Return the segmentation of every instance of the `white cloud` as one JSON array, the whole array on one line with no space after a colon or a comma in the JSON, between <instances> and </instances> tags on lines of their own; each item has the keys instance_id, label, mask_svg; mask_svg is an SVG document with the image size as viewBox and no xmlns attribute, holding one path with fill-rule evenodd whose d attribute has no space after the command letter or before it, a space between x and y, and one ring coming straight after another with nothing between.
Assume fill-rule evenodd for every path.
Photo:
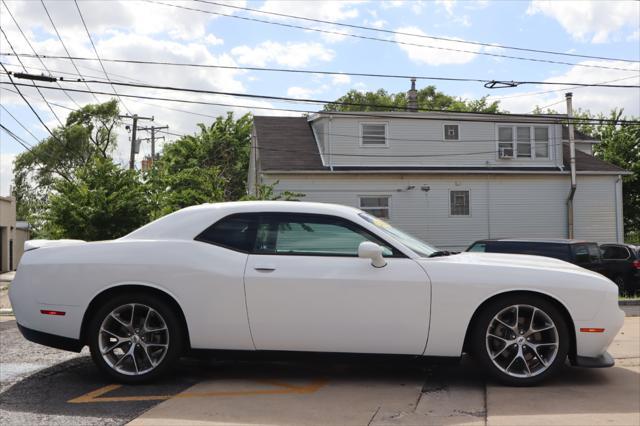
<instances>
[{"instance_id":1,"label":"white cloud","mask_svg":"<svg viewBox=\"0 0 640 426\"><path fill-rule=\"evenodd\" d=\"M436 0L435 2L436 4L441 6L444 8L448 15L453 15L453 10L456 4L456 0Z\"/></svg>"},{"instance_id":2,"label":"white cloud","mask_svg":"<svg viewBox=\"0 0 640 426\"><path fill-rule=\"evenodd\" d=\"M293 67L299 67L304 66L314 61L320 61L327 62L332 60L335 55L334 51L317 42L305 43L307 42L295 43L289 42L285 44L271 41L265 41L252 48L245 45L236 47L231 50L231 54L236 57L237 61L241 64L253 66L265 66L271 63Z\"/></svg>"},{"instance_id":3,"label":"white cloud","mask_svg":"<svg viewBox=\"0 0 640 426\"><path fill-rule=\"evenodd\" d=\"M636 41L640 40L640 30L636 30L636 31L629 35L626 39L628 41Z\"/></svg>"},{"instance_id":4,"label":"white cloud","mask_svg":"<svg viewBox=\"0 0 640 426\"><path fill-rule=\"evenodd\" d=\"M381 29L387 24L387 21L386 21L382 19L379 19L375 20L371 20L373 21L365 20L364 23L365 27L366 25L370 26L374 28Z\"/></svg>"},{"instance_id":5,"label":"white cloud","mask_svg":"<svg viewBox=\"0 0 640 426\"><path fill-rule=\"evenodd\" d=\"M15 154L10 154L2 153L0 156L0 196L6 196L10 195L10 186L12 185L13 177L13 162L16 156Z\"/></svg>"},{"instance_id":6,"label":"white cloud","mask_svg":"<svg viewBox=\"0 0 640 426\"><path fill-rule=\"evenodd\" d=\"M208 34L204 39L204 41L208 44L213 46L220 45L224 44L224 40L220 38L219 38L212 34Z\"/></svg>"},{"instance_id":7,"label":"white cloud","mask_svg":"<svg viewBox=\"0 0 640 426\"><path fill-rule=\"evenodd\" d=\"M287 96L299 99L306 98L308 98L313 94L317 92L313 89L300 87L298 86L292 86L294 87L289 87L287 91Z\"/></svg>"},{"instance_id":8,"label":"white cloud","mask_svg":"<svg viewBox=\"0 0 640 426\"><path fill-rule=\"evenodd\" d=\"M395 34L395 39L401 49L406 52L410 60L414 62L430 65L461 64L467 63L473 60L482 49L482 46L472 45L465 45L464 47L459 43L451 41L447 41L428 39L406 35ZM398 32L420 35L428 35L421 30L415 27L403 27L396 30ZM399 43L407 43L434 46L432 47L425 47L409 45ZM459 52L445 49L462 49L469 52ZM449 37L456 40L463 40L455 37Z\"/></svg>"},{"instance_id":9,"label":"white cloud","mask_svg":"<svg viewBox=\"0 0 640 426\"><path fill-rule=\"evenodd\" d=\"M565 30L576 40L585 41L590 38L592 43L600 43L607 42L612 34L628 26L633 29L637 29L640 25L640 2L619 0L615 1L553 1L533 0L528 8L527 13L531 15L541 13L558 21Z\"/></svg>"},{"instance_id":10,"label":"white cloud","mask_svg":"<svg viewBox=\"0 0 640 426\"><path fill-rule=\"evenodd\" d=\"M351 78L349 75L345 75L339 74L341 75L334 75L332 79L332 84L335 85L349 84L351 82Z\"/></svg>"},{"instance_id":11,"label":"white cloud","mask_svg":"<svg viewBox=\"0 0 640 426\"><path fill-rule=\"evenodd\" d=\"M536 105L541 107L558 102L560 103L550 107L564 113L565 108L563 103L565 92L569 91L573 92L573 106L577 109L589 110L594 114L602 113L607 115L614 108L624 108L625 114L633 116L640 116L640 89L634 88L630 89L624 88L615 89L611 88L585 87L579 88L569 85L565 86L553 86L550 90L549 86L540 86L530 91L510 95L490 97L489 100L499 100L502 108L514 113L526 113L532 111ZM611 61L585 61L580 64L630 69L625 71L575 66L562 75L557 75L549 78L544 81L562 82L640 85L640 76L637 72L637 65L625 62ZM539 93L552 91L551 93Z\"/></svg>"},{"instance_id":12,"label":"white cloud","mask_svg":"<svg viewBox=\"0 0 640 426\"><path fill-rule=\"evenodd\" d=\"M381 1L381 5L382 9L387 9L396 8L404 6L405 2L404 0L386 0L382 2Z\"/></svg>"}]
</instances>

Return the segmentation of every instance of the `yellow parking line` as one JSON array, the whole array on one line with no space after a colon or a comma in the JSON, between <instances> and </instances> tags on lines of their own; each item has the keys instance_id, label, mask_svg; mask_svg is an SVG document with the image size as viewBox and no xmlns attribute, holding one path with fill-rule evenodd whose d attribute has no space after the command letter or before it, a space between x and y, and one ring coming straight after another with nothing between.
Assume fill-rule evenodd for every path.
<instances>
[{"instance_id":1,"label":"yellow parking line","mask_svg":"<svg viewBox=\"0 0 640 426\"><path fill-rule=\"evenodd\" d=\"M171 398L219 397L247 396L254 395L266 395L299 394L314 393L326 384L327 380L317 380L305 386L293 385L276 381L255 381L258 383L268 384L279 388L273 389L264 389L245 391L221 391L199 392L186 392L173 395L151 395L129 396L102 396L108 393L122 387L122 385L113 384L105 386L68 401L70 403L124 402L141 401L167 400Z\"/></svg>"}]
</instances>

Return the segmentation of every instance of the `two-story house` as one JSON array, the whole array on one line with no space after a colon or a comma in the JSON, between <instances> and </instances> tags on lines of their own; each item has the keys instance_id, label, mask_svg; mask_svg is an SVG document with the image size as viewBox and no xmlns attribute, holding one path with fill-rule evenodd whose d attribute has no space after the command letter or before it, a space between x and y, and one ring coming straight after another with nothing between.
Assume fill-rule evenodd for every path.
<instances>
[{"instance_id":1,"label":"two-story house","mask_svg":"<svg viewBox=\"0 0 640 426\"><path fill-rule=\"evenodd\" d=\"M277 183L276 190L305 193L304 201L330 202L353 206L385 219L402 229L444 249L461 250L477 239L505 237L523 237L566 238L572 225L574 238L603 242L623 240L622 200L622 176L629 172L589 155L594 141L575 131L577 188L573 196L573 216L567 206L571 192L571 179L567 128L563 128L564 115L499 115L478 113L418 112L319 112L306 117L254 117L253 144L248 181L250 193L259 185Z\"/></svg>"}]
</instances>

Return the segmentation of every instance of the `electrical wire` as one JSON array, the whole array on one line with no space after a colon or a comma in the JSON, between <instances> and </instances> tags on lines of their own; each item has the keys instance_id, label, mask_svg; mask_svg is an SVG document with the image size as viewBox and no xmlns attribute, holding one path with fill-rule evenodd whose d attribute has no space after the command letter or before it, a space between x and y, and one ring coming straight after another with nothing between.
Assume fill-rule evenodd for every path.
<instances>
[{"instance_id":1,"label":"electrical wire","mask_svg":"<svg viewBox=\"0 0 640 426\"><path fill-rule=\"evenodd\" d=\"M73 0L79 15L93 49L107 80L110 80L109 76L99 55L96 47L91 36L85 21L81 10L77 0ZM122 100L119 96L116 90L112 84L112 88L116 96L120 101L122 105L128 113L130 115L132 115L126 104Z\"/></svg>"},{"instance_id":2,"label":"electrical wire","mask_svg":"<svg viewBox=\"0 0 640 426\"><path fill-rule=\"evenodd\" d=\"M108 58L99 58L103 62L122 63L142 65L153 65L186 67L214 69L274 72L301 74L328 75L366 77L404 79L410 79L444 81L490 83L496 82L496 80L481 79L475 78L463 78L436 76L406 75L351 72L319 70L258 67L199 64L179 62L126 59ZM516 86L523 85L573 85L577 87L634 88L640 88L640 85L607 85L600 83L563 82L545 81L509 81ZM56 55L36 55L42 59L51 59L85 61L96 61L96 58L72 56L67 57ZM34 57L34 55L20 52L19 56L24 57ZM0 55L7 56L14 56L9 54L0 52ZM627 71L631 72L635 70L623 69ZM636 78L639 76L632 76L628 78Z\"/></svg>"},{"instance_id":3,"label":"electrical wire","mask_svg":"<svg viewBox=\"0 0 640 426\"><path fill-rule=\"evenodd\" d=\"M546 54L553 55L576 57L581 58L628 62L640 62L636 60L577 54L554 51L495 44L483 42L478 42L421 34L416 34L358 25L324 20L269 11L203 0L193 0L197 2L241 10L253 13L257 13L281 17L331 25L384 33L388 34L408 36L464 44L468 44L486 47Z\"/></svg>"},{"instance_id":4,"label":"electrical wire","mask_svg":"<svg viewBox=\"0 0 640 426\"><path fill-rule=\"evenodd\" d=\"M221 106L237 108L269 110L291 112L297 112L307 114L312 114L318 111L314 111L286 108L264 107L248 105L242 105L171 98L155 97L140 95L122 94L123 97L165 101L192 104ZM462 111L434 110L429 111L443 114L452 113L457 114L480 115L509 118L516 117L526 117L522 119L518 119L518 123L528 123L553 124L568 121L565 115L556 117L547 115L513 114L500 114L480 112ZM339 116L351 116L369 118L401 118L407 120L438 121L442 121L444 118L432 117L426 117L417 115L413 116L409 114L400 116L386 114L382 112L367 113L357 112L326 111L321 111L321 113ZM572 121L578 123L587 122L606 123L610 122L616 124L640 124L640 121L625 120L619 121L607 119L601 120L601 119L581 117L573 117ZM462 122L483 122L487 120L482 120L470 118L456 117L455 120ZM51 90L61 90L55 87L36 85L35 87L43 88ZM88 91L77 89L71 89L67 88L66 90L84 93L89 93ZM15 86L19 86L32 87L26 84L16 83L11 83ZM96 91L95 94L113 95L109 93ZM251 95L243 94L247 96L260 97L260 95ZM10 84L7 82L0 81L0 84ZM323 101L315 101L314 102L320 103ZM366 106L361 103L360 106Z\"/></svg>"},{"instance_id":5,"label":"electrical wire","mask_svg":"<svg viewBox=\"0 0 640 426\"><path fill-rule=\"evenodd\" d=\"M442 50L481 55L495 57L545 63L592 68L619 70L629 71L628 69L615 67L558 61L544 59L515 56L493 53L451 48L392 40L375 37L359 35L354 34L304 26L271 21L243 16L228 14L195 8L177 4L164 3L160 1L143 0L152 4L158 4L171 7L200 12L204 13L252 22L257 22L272 25L330 34L381 42Z\"/></svg>"},{"instance_id":6,"label":"electrical wire","mask_svg":"<svg viewBox=\"0 0 640 426\"><path fill-rule=\"evenodd\" d=\"M32 51L35 56L38 56L37 52L23 31L13 14L4 0L1 1L7 11L12 20L17 28L29 47ZM73 102L76 106L81 107L68 93L63 91L63 92L71 102ZM52 73L48 70L46 65L42 59L38 57L38 59L49 75Z\"/></svg>"},{"instance_id":7,"label":"electrical wire","mask_svg":"<svg viewBox=\"0 0 640 426\"><path fill-rule=\"evenodd\" d=\"M71 59L71 55L59 32L45 4L44 0L40 0L43 7L50 22L68 57ZM73 60L72 58L71 62L76 71L77 75L82 79L84 79L84 77ZM97 103L101 103L100 102L95 93L93 96ZM92 90L91 89L88 84L85 84L88 90ZM60 71L55 71L58 72Z\"/></svg>"},{"instance_id":8,"label":"electrical wire","mask_svg":"<svg viewBox=\"0 0 640 426\"><path fill-rule=\"evenodd\" d=\"M51 112L56 120L62 125L62 121L53 109L51 105L45 97L44 95L34 82L33 83L32 87L36 87L36 89L40 95L42 99L48 107ZM15 51L11 43L1 26L0 28L0 32L6 40L11 50L15 52ZM28 72L27 69L20 59L21 58L17 58L19 62L23 68L25 72ZM2 63L2 67L7 73L8 71Z\"/></svg>"},{"instance_id":9,"label":"electrical wire","mask_svg":"<svg viewBox=\"0 0 640 426\"><path fill-rule=\"evenodd\" d=\"M0 104L0 107L17 123L29 134L39 143L40 139L34 135L31 131L16 118L4 105Z\"/></svg>"}]
</instances>

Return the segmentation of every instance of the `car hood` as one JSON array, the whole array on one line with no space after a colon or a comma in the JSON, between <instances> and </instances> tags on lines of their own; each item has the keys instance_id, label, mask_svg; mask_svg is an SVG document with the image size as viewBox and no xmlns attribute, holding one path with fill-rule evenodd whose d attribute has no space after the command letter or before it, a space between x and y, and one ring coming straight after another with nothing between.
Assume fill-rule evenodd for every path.
<instances>
[{"instance_id":1,"label":"car hood","mask_svg":"<svg viewBox=\"0 0 640 426\"><path fill-rule=\"evenodd\" d=\"M419 262L429 263L435 261L443 261L449 263L457 263L482 265L491 266L506 266L539 269L560 270L585 273L591 275L601 276L596 273L571 263L554 258L531 255L475 252L463 252L458 254L447 256L431 258L421 258Z\"/></svg>"}]
</instances>

